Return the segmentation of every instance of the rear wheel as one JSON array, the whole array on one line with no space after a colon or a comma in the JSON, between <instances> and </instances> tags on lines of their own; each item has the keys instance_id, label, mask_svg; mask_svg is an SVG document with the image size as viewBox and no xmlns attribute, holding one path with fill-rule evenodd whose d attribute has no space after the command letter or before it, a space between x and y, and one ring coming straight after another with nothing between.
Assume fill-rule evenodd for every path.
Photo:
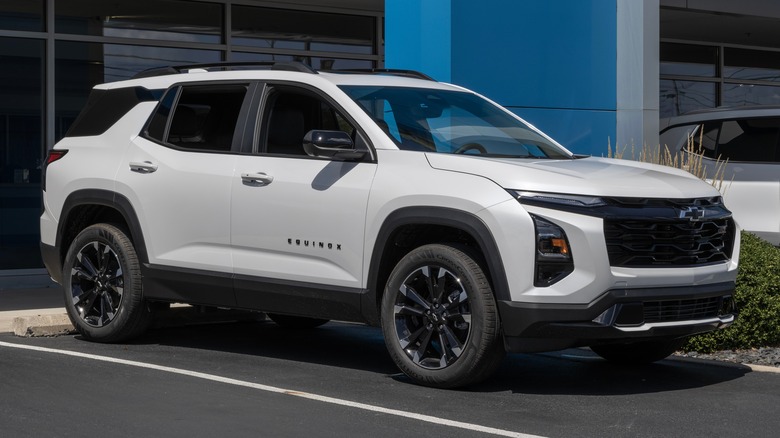
<instances>
[{"instance_id":1,"label":"rear wheel","mask_svg":"<svg viewBox=\"0 0 780 438\"><path fill-rule=\"evenodd\" d=\"M623 365L637 366L655 362L666 358L682 347L685 339L666 339L662 340L644 341L634 343L591 346L591 350L608 361Z\"/></svg>"},{"instance_id":2,"label":"rear wheel","mask_svg":"<svg viewBox=\"0 0 780 438\"><path fill-rule=\"evenodd\" d=\"M486 378L495 371L504 354L497 309L490 285L481 267L465 250L446 245L434 244L415 249L402 258L389 277L382 300L381 315L383 333L390 356L403 372L418 383L441 388L450 388L476 383Z\"/></svg>"},{"instance_id":3,"label":"rear wheel","mask_svg":"<svg viewBox=\"0 0 780 438\"><path fill-rule=\"evenodd\" d=\"M298 329L305 329L316 328L330 321L326 319L322 319L287 315L280 314L268 313L268 317L278 325L285 328Z\"/></svg>"},{"instance_id":4,"label":"rear wheel","mask_svg":"<svg viewBox=\"0 0 780 438\"><path fill-rule=\"evenodd\" d=\"M65 307L73 325L83 337L89 340L101 342L120 342L140 335L150 324L152 317L151 311L143 298L140 265L133 244L124 232L116 226L105 224L97 224L86 228L78 234L69 248L63 267L63 282L65 297Z\"/></svg>"}]
</instances>

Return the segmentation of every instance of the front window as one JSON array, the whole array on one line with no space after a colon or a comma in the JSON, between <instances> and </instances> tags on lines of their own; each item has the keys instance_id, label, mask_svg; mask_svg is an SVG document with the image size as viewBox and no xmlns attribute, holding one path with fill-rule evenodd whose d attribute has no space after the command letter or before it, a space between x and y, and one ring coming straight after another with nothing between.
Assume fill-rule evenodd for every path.
<instances>
[{"instance_id":1,"label":"front window","mask_svg":"<svg viewBox=\"0 0 780 438\"><path fill-rule=\"evenodd\" d=\"M567 152L516 118L473 93L433 89L367 86L341 86L343 90L362 107L402 150L463 154L494 157L566 159L572 157Z\"/></svg>"}]
</instances>

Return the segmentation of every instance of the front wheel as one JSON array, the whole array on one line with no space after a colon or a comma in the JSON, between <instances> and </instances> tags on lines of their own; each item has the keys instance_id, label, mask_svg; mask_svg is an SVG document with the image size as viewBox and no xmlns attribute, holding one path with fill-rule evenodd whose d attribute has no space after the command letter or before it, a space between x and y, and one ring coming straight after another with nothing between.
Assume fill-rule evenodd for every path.
<instances>
[{"instance_id":1,"label":"front wheel","mask_svg":"<svg viewBox=\"0 0 780 438\"><path fill-rule=\"evenodd\" d=\"M420 384L442 388L465 386L485 379L495 371L504 354L497 309L490 285L482 269L468 251L445 245L433 244L417 248L402 258L389 277L382 300L381 315L383 333L390 356L405 374Z\"/></svg>"},{"instance_id":2,"label":"front wheel","mask_svg":"<svg viewBox=\"0 0 780 438\"><path fill-rule=\"evenodd\" d=\"M647 364L661 360L666 358L682 347L686 339L662 339L664 340L643 341L625 344L613 344L590 346L591 350L606 360L622 365L635 366Z\"/></svg>"},{"instance_id":3,"label":"front wheel","mask_svg":"<svg viewBox=\"0 0 780 438\"><path fill-rule=\"evenodd\" d=\"M97 224L86 228L78 234L69 248L63 267L63 285L65 296L65 306L71 321L80 334L86 339L101 342L120 342L140 335L150 324L152 317L151 311L143 298L140 267L139 261L131 241L123 231L115 226L107 224Z\"/></svg>"}]
</instances>

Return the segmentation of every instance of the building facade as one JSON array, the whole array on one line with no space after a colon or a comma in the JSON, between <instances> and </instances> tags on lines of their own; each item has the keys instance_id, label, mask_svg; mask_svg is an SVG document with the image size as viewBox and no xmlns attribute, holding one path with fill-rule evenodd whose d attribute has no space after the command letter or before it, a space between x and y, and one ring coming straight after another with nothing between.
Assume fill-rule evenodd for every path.
<instances>
[{"instance_id":1,"label":"building facade","mask_svg":"<svg viewBox=\"0 0 780 438\"><path fill-rule=\"evenodd\" d=\"M41 211L41 167L47 150L66 133L95 84L125 79L144 69L163 65L239 61L302 61L322 69L386 67L421 70L437 79L467 86L502 104L544 130L574 152L604 156L610 146L658 144L658 118L721 105L780 104L780 3L763 0L502 0L298 0L294 2L250 0L3 0L0 4L0 266L0 271L42 268L38 252L38 217Z\"/></svg>"}]
</instances>

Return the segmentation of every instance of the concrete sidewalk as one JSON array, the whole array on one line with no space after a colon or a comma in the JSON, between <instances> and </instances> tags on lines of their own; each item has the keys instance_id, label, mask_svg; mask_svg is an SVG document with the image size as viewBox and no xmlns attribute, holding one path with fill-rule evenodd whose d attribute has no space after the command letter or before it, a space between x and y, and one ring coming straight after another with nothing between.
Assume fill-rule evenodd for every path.
<instances>
[{"instance_id":1,"label":"concrete sidewalk","mask_svg":"<svg viewBox=\"0 0 780 438\"><path fill-rule=\"evenodd\" d=\"M62 288L51 280L44 269L29 269L25 270L0 271L0 332L13 332L13 320L18 317L24 317L26 322L31 322L35 324L42 323L52 327L63 323L68 319L65 315L64 300ZM37 315L45 316L42 322L34 322Z\"/></svg>"}]
</instances>

